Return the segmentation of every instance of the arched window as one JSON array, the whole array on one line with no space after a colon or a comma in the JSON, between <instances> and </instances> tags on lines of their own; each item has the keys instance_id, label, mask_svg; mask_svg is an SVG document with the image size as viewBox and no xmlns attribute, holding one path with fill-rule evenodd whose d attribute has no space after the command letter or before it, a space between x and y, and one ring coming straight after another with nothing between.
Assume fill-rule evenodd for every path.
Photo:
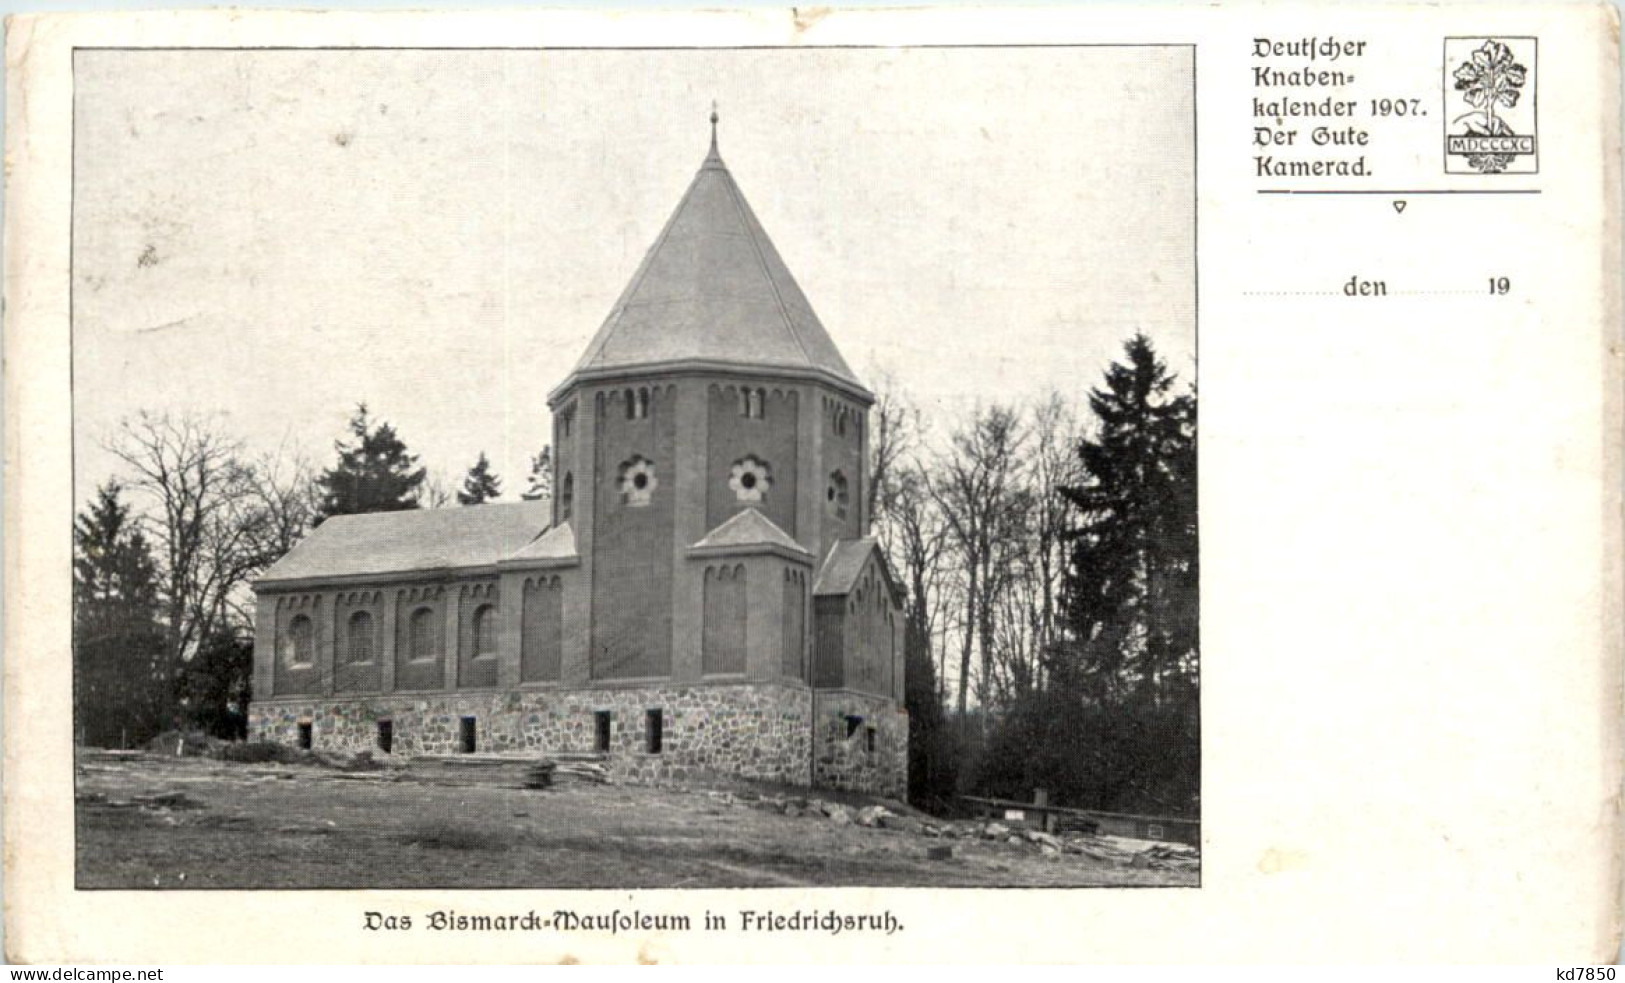
<instances>
[{"instance_id":1,"label":"arched window","mask_svg":"<svg viewBox=\"0 0 1625 983\"><path fill-rule=\"evenodd\" d=\"M439 655L440 642L436 628L434 613L430 608L420 607L411 614L409 623L410 631L410 659L414 661L434 659Z\"/></svg>"},{"instance_id":2,"label":"arched window","mask_svg":"<svg viewBox=\"0 0 1625 983\"><path fill-rule=\"evenodd\" d=\"M496 608L492 605L483 605L476 610L473 621L473 654L475 658L495 656L496 652L495 628L496 624Z\"/></svg>"},{"instance_id":3,"label":"arched window","mask_svg":"<svg viewBox=\"0 0 1625 983\"><path fill-rule=\"evenodd\" d=\"M559 511L561 522L569 521L572 513L573 501L573 473L566 472L561 485Z\"/></svg>"},{"instance_id":4,"label":"arched window","mask_svg":"<svg viewBox=\"0 0 1625 983\"><path fill-rule=\"evenodd\" d=\"M753 419L762 419L765 415L765 404L766 390L761 388L746 388L741 391L742 411L745 417Z\"/></svg>"},{"instance_id":5,"label":"arched window","mask_svg":"<svg viewBox=\"0 0 1625 983\"><path fill-rule=\"evenodd\" d=\"M375 629L373 616L368 611L357 611L351 615L348 621L346 638L347 644L346 648L347 660L352 663L365 663L373 660L375 647Z\"/></svg>"},{"instance_id":6,"label":"arched window","mask_svg":"<svg viewBox=\"0 0 1625 983\"><path fill-rule=\"evenodd\" d=\"M308 616L301 614L291 618L287 628L288 650L288 659L291 664L302 665L314 662L314 625Z\"/></svg>"},{"instance_id":7,"label":"arched window","mask_svg":"<svg viewBox=\"0 0 1625 983\"><path fill-rule=\"evenodd\" d=\"M626 419L634 419L636 415L636 406L635 395L632 389L626 389L624 392L624 401L625 415Z\"/></svg>"},{"instance_id":8,"label":"arched window","mask_svg":"<svg viewBox=\"0 0 1625 983\"><path fill-rule=\"evenodd\" d=\"M640 388L637 393L636 408L636 416L640 419L645 419L649 416L650 402L650 391L646 388Z\"/></svg>"}]
</instances>

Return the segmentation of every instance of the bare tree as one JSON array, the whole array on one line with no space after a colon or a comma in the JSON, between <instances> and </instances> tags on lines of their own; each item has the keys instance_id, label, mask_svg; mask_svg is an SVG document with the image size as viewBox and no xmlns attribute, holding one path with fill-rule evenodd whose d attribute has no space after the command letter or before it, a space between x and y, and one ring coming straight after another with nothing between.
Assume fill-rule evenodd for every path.
<instances>
[{"instance_id":1,"label":"bare tree","mask_svg":"<svg viewBox=\"0 0 1625 983\"><path fill-rule=\"evenodd\" d=\"M1016 667L1018 673L1027 673L1026 684L1041 687L1043 656L1054 645L1058 616L1058 599L1065 571L1068 532L1073 512L1061 489L1078 484L1081 470L1077 450L1082 434L1074 408L1054 389L1036 403L1031 416L1031 450L1025 457L1023 475L1027 487L1026 550L1013 581L1012 616L1026 627L1027 637L1010 641L1023 660Z\"/></svg>"},{"instance_id":2,"label":"bare tree","mask_svg":"<svg viewBox=\"0 0 1625 983\"><path fill-rule=\"evenodd\" d=\"M900 463L915 451L924 434L924 424L918 411L889 369L877 368L871 372L876 400L870 411L869 450L869 473L867 513L879 525L899 489L895 476Z\"/></svg>"},{"instance_id":3,"label":"bare tree","mask_svg":"<svg viewBox=\"0 0 1625 983\"><path fill-rule=\"evenodd\" d=\"M928 653L937 683L936 701L942 703L946 665L937 657L946 606L951 595L950 578L943 564L947 530L929 490L929 481L919 458L931 429L911 397L889 370L877 367L868 374L875 384L876 401L871 411L868 496L874 532L908 594L905 622L910 649Z\"/></svg>"},{"instance_id":4,"label":"bare tree","mask_svg":"<svg viewBox=\"0 0 1625 983\"><path fill-rule=\"evenodd\" d=\"M313 527L320 512L321 493L316 481L318 470L306 456L288 450L286 442L278 451L261 455L246 469L244 499L233 511L247 534L244 544L245 568L251 576L260 572L291 550ZM234 598L240 626L252 626L252 615L245 603L247 598L240 591Z\"/></svg>"},{"instance_id":5,"label":"bare tree","mask_svg":"<svg viewBox=\"0 0 1625 983\"><path fill-rule=\"evenodd\" d=\"M249 492L250 475L240 462L241 445L220 432L212 422L191 415L177 416L144 412L123 421L117 434L105 445L130 471L128 487L146 499L143 519L157 552L166 652L158 671L165 686L202 639L218 628L228 613L230 591L240 583L247 566L238 547L246 537L235 513Z\"/></svg>"},{"instance_id":6,"label":"bare tree","mask_svg":"<svg viewBox=\"0 0 1625 983\"><path fill-rule=\"evenodd\" d=\"M430 469L422 485L419 500L422 506L428 508L441 508L450 506L455 500L455 484L438 471Z\"/></svg>"},{"instance_id":7,"label":"bare tree","mask_svg":"<svg viewBox=\"0 0 1625 983\"><path fill-rule=\"evenodd\" d=\"M1027 436L1020 412L1012 406L977 407L971 418L951 433L948 448L927 473L930 493L942 515L956 563L964 572L963 617L961 624L957 706L962 719L966 714L973 651L980 650L979 688L984 699L991 681L996 615L995 599L1007 584L1010 573L1009 562L1021 534L1022 513L1020 477L1021 455Z\"/></svg>"},{"instance_id":8,"label":"bare tree","mask_svg":"<svg viewBox=\"0 0 1625 983\"><path fill-rule=\"evenodd\" d=\"M105 446L127 469L127 486L141 501L141 521L155 547L165 647L155 682L168 693L181 667L206 641L220 634L243 631L251 622L246 589L251 579L291 548L309 526L315 503L308 464L267 456L256 463L246 462L241 443L225 433L216 420L190 414L142 413L123 421Z\"/></svg>"},{"instance_id":9,"label":"bare tree","mask_svg":"<svg viewBox=\"0 0 1625 983\"><path fill-rule=\"evenodd\" d=\"M881 540L894 567L898 570L908 592L906 625L916 644L935 652L945 606L949 595L943 561L947 538L947 526L928 490L928 480L922 468L915 462L897 467L893 477L895 484L882 528ZM947 673L938 670L939 684Z\"/></svg>"}]
</instances>

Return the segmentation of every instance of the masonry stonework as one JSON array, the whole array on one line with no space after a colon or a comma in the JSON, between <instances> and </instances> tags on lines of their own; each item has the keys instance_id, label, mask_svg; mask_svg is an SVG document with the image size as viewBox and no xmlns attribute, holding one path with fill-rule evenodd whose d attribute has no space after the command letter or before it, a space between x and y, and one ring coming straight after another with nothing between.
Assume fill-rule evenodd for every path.
<instances>
[{"instance_id":1,"label":"masonry stonework","mask_svg":"<svg viewBox=\"0 0 1625 983\"><path fill-rule=\"evenodd\" d=\"M301 723L310 723L314 750L378 753L378 721L391 721L392 754L458 754L462 718L474 717L477 752L598 753L596 713L610 713L610 742L603 763L618 780L650 782L725 775L804 786L810 784L812 691L804 686L763 684L638 687L374 697L319 701L299 700L255 702L249 723L251 739L295 745ZM661 749L651 754L648 745L648 713L654 709L662 713Z\"/></svg>"},{"instance_id":2,"label":"masonry stonework","mask_svg":"<svg viewBox=\"0 0 1625 983\"><path fill-rule=\"evenodd\" d=\"M907 712L888 699L845 690L816 691L813 719L814 763L813 785L905 799L907 795L907 775L909 720Z\"/></svg>"},{"instance_id":3,"label":"masonry stonework","mask_svg":"<svg viewBox=\"0 0 1625 983\"><path fill-rule=\"evenodd\" d=\"M878 544L867 535L867 415L875 400L843 359L724 165L714 141L697 175L579 362L547 397L554 441L552 500L329 517L256 581L257 631L250 725L254 738L344 752L380 747L386 721L390 754L601 753L612 774L625 781L680 780L710 774L902 796L907 786L907 715L903 712L902 597Z\"/></svg>"}]
</instances>

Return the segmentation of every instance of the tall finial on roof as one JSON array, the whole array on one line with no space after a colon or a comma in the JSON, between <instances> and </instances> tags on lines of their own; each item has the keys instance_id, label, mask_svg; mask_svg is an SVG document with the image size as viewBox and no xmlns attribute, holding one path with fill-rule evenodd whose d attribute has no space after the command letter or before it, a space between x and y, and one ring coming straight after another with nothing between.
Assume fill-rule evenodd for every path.
<instances>
[{"instance_id":1,"label":"tall finial on roof","mask_svg":"<svg viewBox=\"0 0 1625 983\"><path fill-rule=\"evenodd\" d=\"M705 167L721 167L721 154L717 152L717 101L712 98L712 148L709 153L705 155Z\"/></svg>"}]
</instances>

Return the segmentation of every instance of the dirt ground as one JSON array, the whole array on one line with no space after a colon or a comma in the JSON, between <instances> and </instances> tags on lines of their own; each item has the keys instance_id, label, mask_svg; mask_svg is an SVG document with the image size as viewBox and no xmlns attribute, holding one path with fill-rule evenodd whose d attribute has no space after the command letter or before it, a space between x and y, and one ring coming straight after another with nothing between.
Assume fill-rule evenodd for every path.
<instances>
[{"instance_id":1,"label":"dirt ground","mask_svg":"<svg viewBox=\"0 0 1625 983\"><path fill-rule=\"evenodd\" d=\"M1196 886L1196 871L1142 869L1081 854L1040 852L1030 844L976 839L933 839L911 832L839 824L816 814L794 816L760 806L751 787L675 789L622 785L562 784L545 790L440 784L401 770L352 773L306 766L243 764L158 754L112 755L84 752L77 768L76 867L78 888L630 888L832 886ZM953 855L931 860L927 850L947 846Z\"/></svg>"}]
</instances>

